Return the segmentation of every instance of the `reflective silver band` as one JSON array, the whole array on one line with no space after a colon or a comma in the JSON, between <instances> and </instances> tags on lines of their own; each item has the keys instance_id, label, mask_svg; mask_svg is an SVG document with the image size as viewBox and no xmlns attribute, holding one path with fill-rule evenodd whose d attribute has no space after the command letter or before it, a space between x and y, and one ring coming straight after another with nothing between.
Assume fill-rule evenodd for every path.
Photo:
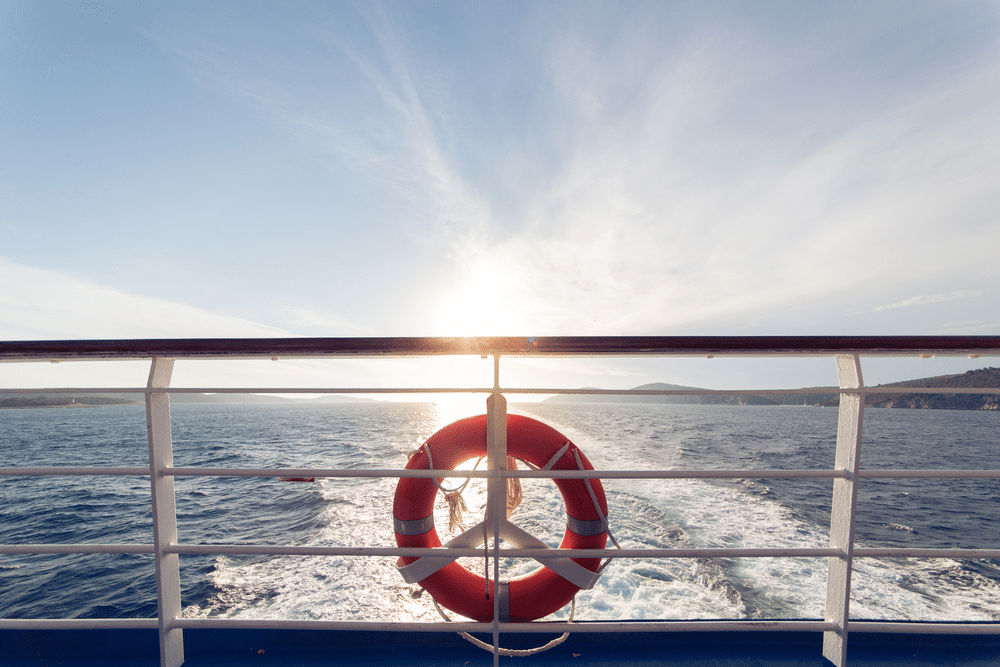
<instances>
[{"instance_id":1,"label":"reflective silver band","mask_svg":"<svg viewBox=\"0 0 1000 667\"><path fill-rule=\"evenodd\" d=\"M600 519L591 521L581 520L575 518L571 516L567 515L567 528L572 532L578 535L585 536L593 536L606 532L606 525L605 520Z\"/></svg>"},{"instance_id":2,"label":"reflective silver band","mask_svg":"<svg viewBox=\"0 0 1000 667\"><path fill-rule=\"evenodd\" d=\"M504 623L510 623L510 605L509 582L500 582L497 588L499 599L499 622Z\"/></svg>"},{"instance_id":3,"label":"reflective silver band","mask_svg":"<svg viewBox=\"0 0 1000 667\"><path fill-rule=\"evenodd\" d=\"M434 528L434 521L433 512L429 515L421 519L411 520L402 520L394 516L394 529L397 534L409 536L420 535L428 532Z\"/></svg>"}]
</instances>

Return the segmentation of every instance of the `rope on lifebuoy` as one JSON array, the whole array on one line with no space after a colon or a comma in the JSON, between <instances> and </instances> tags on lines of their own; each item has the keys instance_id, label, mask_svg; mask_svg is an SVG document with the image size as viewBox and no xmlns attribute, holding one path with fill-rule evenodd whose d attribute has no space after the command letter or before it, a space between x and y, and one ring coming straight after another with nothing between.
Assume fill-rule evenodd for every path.
<instances>
[{"instance_id":1,"label":"rope on lifebuoy","mask_svg":"<svg viewBox=\"0 0 1000 667\"><path fill-rule=\"evenodd\" d=\"M507 478L506 483L506 518L509 519L514 511L519 507L523 499L523 495L521 483L519 478ZM507 470L517 470L517 460L513 457L507 456Z\"/></svg>"},{"instance_id":2,"label":"rope on lifebuoy","mask_svg":"<svg viewBox=\"0 0 1000 667\"><path fill-rule=\"evenodd\" d=\"M449 505L449 531L453 531L460 526L463 518L463 512L468 511L466 503L462 495L462 493L468 485L472 478L468 477L460 486L455 489L447 489L436 479L432 480L439 490L441 490L445 498ZM423 445L412 453L409 458L416 454L423 448L426 453L429 464L429 469L433 469L433 457L430 449L425 441ZM474 472L484 457L479 457L473 467Z\"/></svg>"}]
</instances>

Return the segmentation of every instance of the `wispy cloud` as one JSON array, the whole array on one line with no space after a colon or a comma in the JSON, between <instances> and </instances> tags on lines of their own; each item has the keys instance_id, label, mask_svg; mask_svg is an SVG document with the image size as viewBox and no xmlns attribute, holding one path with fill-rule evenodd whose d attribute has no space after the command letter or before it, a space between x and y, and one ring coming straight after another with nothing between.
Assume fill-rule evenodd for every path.
<instances>
[{"instance_id":1,"label":"wispy cloud","mask_svg":"<svg viewBox=\"0 0 1000 667\"><path fill-rule=\"evenodd\" d=\"M182 58L202 84L260 111L303 144L331 157L333 178L343 173L365 189L400 203L402 214L378 226L387 232L411 235L418 243L430 233L448 249L463 247L463 239L480 236L487 224L485 203L459 168L453 151L455 138L453 125L464 111L456 107L456 91L442 84L440 75L406 27L407 6L384 3L318 8L313 19L276 17L295 38L283 40L269 36L261 42L242 33L195 26L191 17L181 20L175 32L159 37L165 48Z\"/></svg>"},{"instance_id":2,"label":"wispy cloud","mask_svg":"<svg viewBox=\"0 0 1000 667\"><path fill-rule=\"evenodd\" d=\"M494 61L485 61L477 78L427 45L445 34L416 20L404 5L372 4L361 8L350 33L329 20L309 28L301 62L252 68L241 64L240 48L224 44L197 65L297 133L407 204L394 228L439 251L428 254L452 279L442 304L467 294L484 266L506 266L514 280L493 282L492 321L524 322L536 333L645 333L700 330L742 322L780 322L781 313L835 295L852 295L864 311L865 285L893 283L924 291L979 282L993 275L991 249L1000 243L1000 226L994 222L1000 154L987 137L1000 136L1000 70L996 40L981 39L977 51L931 29L933 14L917 19L804 7L795 21L764 12L752 17L717 11L690 12L645 6L610 16L596 5L529 8L509 36L510 66L506 78L490 77ZM909 37L950 40L948 57L937 63ZM871 312L914 304L902 303L866 309ZM334 86L313 71L337 77ZM995 12L978 19L996 23Z\"/></svg>"},{"instance_id":3,"label":"wispy cloud","mask_svg":"<svg viewBox=\"0 0 1000 667\"><path fill-rule=\"evenodd\" d=\"M0 258L0 340L87 339L111 339L177 337L261 337L290 335L287 330L209 311L174 301L130 293L120 289L97 284L85 278L57 271L20 265Z\"/></svg>"},{"instance_id":4,"label":"wispy cloud","mask_svg":"<svg viewBox=\"0 0 1000 667\"><path fill-rule=\"evenodd\" d=\"M926 287L944 282L975 283L994 275L992 250L1000 240L1000 226L983 224L994 212L997 189L990 176L1000 170L995 144L976 139L1000 135L1000 104L993 93L1000 78L988 54L969 55L970 61L956 75L919 82L886 82L882 100L859 98L841 110L848 122L822 107L835 96L793 100L775 86L775 67L803 72L777 72L786 78L806 75L807 66L772 59L766 35L743 31L733 43L730 29L708 30L664 56L669 47L638 30L613 53L593 48L600 37L566 33L587 28L572 24L547 36L554 45L549 67L555 88L563 94L558 131L567 146L549 179L527 195L531 225L484 250L512 258L530 273L525 301L544 305L537 320L542 330L653 332L679 330L764 312L773 321L782 309L843 293L888 282ZM758 108L776 108L783 102L804 105L782 135L781 120L748 116ZM642 81L631 90L624 84L631 66ZM854 83L840 83L841 93L850 100Z\"/></svg>"},{"instance_id":5,"label":"wispy cloud","mask_svg":"<svg viewBox=\"0 0 1000 667\"><path fill-rule=\"evenodd\" d=\"M899 302L874 308L872 312L930 304L959 299L978 297L985 293L981 290L966 290L945 294L923 295L909 298Z\"/></svg>"}]
</instances>

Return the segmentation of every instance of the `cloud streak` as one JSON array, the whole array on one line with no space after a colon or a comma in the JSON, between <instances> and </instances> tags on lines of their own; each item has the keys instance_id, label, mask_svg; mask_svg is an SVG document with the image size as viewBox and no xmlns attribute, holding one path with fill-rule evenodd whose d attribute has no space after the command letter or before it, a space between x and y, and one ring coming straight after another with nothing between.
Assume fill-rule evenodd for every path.
<instances>
[{"instance_id":1,"label":"cloud streak","mask_svg":"<svg viewBox=\"0 0 1000 667\"><path fill-rule=\"evenodd\" d=\"M978 297L983 295L983 290L967 290L945 294L923 295L909 298L899 302L874 308L875 312L908 307L938 303L951 300Z\"/></svg>"},{"instance_id":2,"label":"cloud streak","mask_svg":"<svg viewBox=\"0 0 1000 667\"><path fill-rule=\"evenodd\" d=\"M444 290L437 305L468 301L486 267L505 266L513 280L493 280L480 325L519 321L536 333L718 333L751 322L779 329L790 325L789 311L829 299L853 301L851 312L878 312L905 304L890 284L926 294L958 294L991 279L1000 230L994 219L1000 199L993 174L1000 173L1000 151L991 137L1000 136L1000 49L983 26L1000 25L995 10L981 6L889 11L815 6L780 12L634 5L610 17L600 4L546 5L481 17L462 12L454 24L476 36L504 32L506 53L490 53L466 41L460 54L477 65L466 66L442 45L457 38L410 6L386 3L327 13L299 32L298 61L281 57L281 42L261 45L245 35L220 34L178 47L207 81L267 115L396 203L392 222L378 225L383 233L403 234L434 270L399 287L401 292ZM435 296L420 297L431 311ZM374 259L391 272L391 260Z\"/></svg>"},{"instance_id":3,"label":"cloud streak","mask_svg":"<svg viewBox=\"0 0 1000 667\"><path fill-rule=\"evenodd\" d=\"M826 99L804 102L799 115L819 122L811 138L797 125L782 137L774 124L723 121L749 102L781 103L781 92L770 88L765 35L744 34L736 47L727 43L728 31L700 35L702 43L657 62L662 44L637 37L618 52L619 61L601 61L608 54L587 47L600 41L592 35L555 35L551 68L555 89L564 95L561 133L574 135L548 182L525 195L532 204L527 228L481 250L517 262L531 274L526 301L549 305L538 319L539 329L610 333L623 330L645 333L696 329L749 314L769 313L776 322L782 309L832 295L874 287L890 282L928 287L944 283L979 284L993 275L992 249L1000 239L1000 226L984 224L996 209L997 189L989 175L1000 170L996 145L976 138L1000 136L1000 105L992 92L1000 81L990 52L971 58L956 76L889 88L874 109L864 109L866 98L843 104L854 121L846 124L823 109ZM640 87L641 103L617 99L622 87L611 74L628 70L622 61L652 62ZM746 79L736 86L723 73L735 71ZM704 117L712 118L712 128L701 126Z\"/></svg>"},{"instance_id":4,"label":"cloud streak","mask_svg":"<svg viewBox=\"0 0 1000 667\"><path fill-rule=\"evenodd\" d=\"M51 270L25 266L0 258L0 340L172 338L177 337L274 337L291 335L287 330L212 312L174 301L131 293L117 288L100 285L85 278Z\"/></svg>"}]
</instances>

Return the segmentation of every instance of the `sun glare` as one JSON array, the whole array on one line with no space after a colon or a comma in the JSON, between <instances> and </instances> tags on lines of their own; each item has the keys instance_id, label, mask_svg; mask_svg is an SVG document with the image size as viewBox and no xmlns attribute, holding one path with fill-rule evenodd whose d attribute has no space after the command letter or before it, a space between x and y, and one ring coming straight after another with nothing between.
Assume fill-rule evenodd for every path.
<instances>
[{"instance_id":1,"label":"sun glare","mask_svg":"<svg viewBox=\"0 0 1000 667\"><path fill-rule=\"evenodd\" d=\"M451 290L442 296L435 310L432 325L438 335L456 336L516 335L527 332L532 307L527 303L524 270L510 261L484 255L477 258L467 266L461 281Z\"/></svg>"},{"instance_id":2,"label":"sun glare","mask_svg":"<svg viewBox=\"0 0 1000 667\"><path fill-rule=\"evenodd\" d=\"M433 399L436 412L435 421L437 430L460 419L487 413L486 394L436 394Z\"/></svg>"}]
</instances>

